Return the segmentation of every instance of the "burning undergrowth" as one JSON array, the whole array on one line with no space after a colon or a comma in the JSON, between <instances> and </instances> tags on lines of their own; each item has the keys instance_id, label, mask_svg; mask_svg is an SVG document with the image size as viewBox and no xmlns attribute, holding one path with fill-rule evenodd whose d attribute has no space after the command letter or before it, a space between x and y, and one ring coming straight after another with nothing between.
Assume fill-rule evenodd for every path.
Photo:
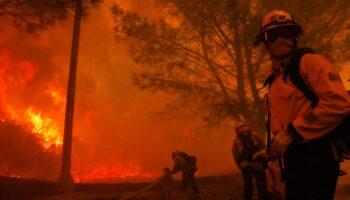
<instances>
[{"instance_id":1,"label":"burning undergrowth","mask_svg":"<svg viewBox=\"0 0 350 200\"><path fill-rule=\"evenodd\" d=\"M0 176L11 176L29 178L47 179L52 180L56 179L59 173L63 136L65 97L64 85L57 74L54 69L48 70L51 66L45 66L27 59L15 57L10 50L2 49L0 53L0 145ZM143 178L147 178L155 176L149 173L144 173L138 160L129 161L125 158L125 154L116 152L115 147L113 144L115 139L111 139L108 144L102 141L101 145L97 140L86 138L91 136L91 132L107 132L98 127L98 117L93 110L84 110L82 115L78 119L83 125L78 127L73 139L72 172L73 179L78 182L111 181L130 180L134 177ZM96 130L90 130L92 124L95 124Z\"/></svg>"},{"instance_id":2,"label":"burning undergrowth","mask_svg":"<svg viewBox=\"0 0 350 200\"><path fill-rule=\"evenodd\" d=\"M7 176L30 178L35 177L41 179L53 179L58 172L60 160L59 156L53 151L49 149L45 149L42 145L39 137L15 121L2 119L0 121L0 158L1 162L0 169L0 175Z\"/></svg>"}]
</instances>

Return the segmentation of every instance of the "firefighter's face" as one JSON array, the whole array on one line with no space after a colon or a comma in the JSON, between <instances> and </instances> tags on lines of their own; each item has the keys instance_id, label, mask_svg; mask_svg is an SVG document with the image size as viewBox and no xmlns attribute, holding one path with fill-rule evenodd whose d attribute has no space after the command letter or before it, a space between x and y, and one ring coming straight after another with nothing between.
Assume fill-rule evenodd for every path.
<instances>
[{"instance_id":1,"label":"firefighter's face","mask_svg":"<svg viewBox=\"0 0 350 200\"><path fill-rule=\"evenodd\" d=\"M281 37L279 37L273 42L267 42L267 46L270 54L271 56L280 59L282 59L289 55L294 45L293 39L291 38L286 39Z\"/></svg>"},{"instance_id":2,"label":"firefighter's face","mask_svg":"<svg viewBox=\"0 0 350 200\"><path fill-rule=\"evenodd\" d=\"M271 56L275 58L282 59L289 55L289 54L294 46L294 41L295 41L298 34L295 29L294 29L290 27L283 27L279 28L276 28L269 31L265 33L265 43L269 51Z\"/></svg>"},{"instance_id":3,"label":"firefighter's face","mask_svg":"<svg viewBox=\"0 0 350 200\"><path fill-rule=\"evenodd\" d=\"M246 126L242 126L237 129L235 131L237 135L242 135L246 134L251 130Z\"/></svg>"}]
</instances>

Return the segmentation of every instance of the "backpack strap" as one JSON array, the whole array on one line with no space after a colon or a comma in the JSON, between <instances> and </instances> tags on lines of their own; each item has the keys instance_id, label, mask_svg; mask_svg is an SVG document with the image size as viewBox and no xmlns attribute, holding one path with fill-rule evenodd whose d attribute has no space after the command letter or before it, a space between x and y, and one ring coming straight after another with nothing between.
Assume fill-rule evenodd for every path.
<instances>
[{"instance_id":1,"label":"backpack strap","mask_svg":"<svg viewBox=\"0 0 350 200\"><path fill-rule=\"evenodd\" d=\"M298 48L293 51L291 55L290 62L286 67L283 79L286 80L288 76L289 77L293 84L312 102L312 107L315 108L319 101L318 97L317 96L314 91L310 88L302 76L300 72L300 62L302 58L305 54L314 54L314 51L308 48Z\"/></svg>"},{"instance_id":2,"label":"backpack strap","mask_svg":"<svg viewBox=\"0 0 350 200\"><path fill-rule=\"evenodd\" d=\"M266 145L268 159L269 161L271 150L271 132L270 121L271 121L270 117L270 113L268 109L266 110L268 110L267 115L266 127L267 131L267 147Z\"/></svg>"},{"instance_id":3,"label":"backpack strap","mask_svg":"<svg viewBox=\"0 0 350 200\"><path fill-rule=\"evenodd\" d=\"M285 82L288 76L289 77L294 85L312 102L312 106L315 107L318 103L318 98L312 89L309 87L300 73L300 62L302 57L306 54L312 54L315 52L314 51L308 48L295 48L291 54L290 61L290 63L286 65L285 72L283 78ZM271 145L271 136L270 117L270 113L268 110L268 115L266 125L268 137L267 144L267 153L268 157L270 157ZM281 171L281 181L285 180L284 179L284 169L283 164L281 159L278 159L279 166ZM264 84L264 86L266 86L270 87L271 84L275 76L271 75L266 80Z\"/></svg>"},{"instance_id":4,"label":"backpack strap","mask_svg":"<svg viewBox=\"0 0 350 200\"><path fill-rule=\"evenodd\" d=\"M267 134L267 143L266 147L268 160L269 160L271 147L271 138L270 121L270 113L268 109L267 110L267 118L265 126L266 126ZM267 78L264 83L264 87L268 87L269 90L271 85L274 79L275 76L272 72ZM268 107L269 103L268 97L266 100L266 107Z\"/></svg>"}]
</instances>

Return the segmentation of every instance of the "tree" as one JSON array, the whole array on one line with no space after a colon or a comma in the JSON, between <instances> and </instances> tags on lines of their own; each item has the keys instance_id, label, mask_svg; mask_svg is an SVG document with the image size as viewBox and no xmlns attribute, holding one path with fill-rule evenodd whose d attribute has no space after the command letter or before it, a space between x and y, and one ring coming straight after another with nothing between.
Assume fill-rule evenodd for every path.
<instances>
[{"instance_id":1,"label":"tree","mask_svg":"<svg viewBox=\"0 0 350 200\"><path fill-rule=\"evenodd\" d=\"M54 22L63 20L67 18L69 13L73 11L74 15L73 33L72 42L70 64L68 79L67 95L65 119L64 136L60 174L58 180L63 186L63 190L71 189L73 181L71 174L71 158L72 140L73 124L74 104L75 94L76 76L78 56L80 29L81 17L87 13L87 9L92 6L94 7L101 3L101 0L2 0L0 3L0 16L10 19L17 28L21 29L25 28L28 32L33 32L37 30L42 29L54 24Z\"/></svg>"},{"instance_id":2,"label":"tree","mask_svg":"<svg viewBox=\"0 0 350 200\"><path fill-rule=\"evenodd\" d=\"M57 21L62 21L68 18L68 9L61 9L58 5L52 6L50 1L38 0L0 0L0 19L3 23L7 21L12 23L17 29L23 30L30 33L47 28L48 26L53 25Z\"/></svg>"},{"instance_id":3,"label":"tree","mask_svg":"<svg viewBox=\"0 0 350 200\"><path fill-rule=\"evenodd\" d=\"M260 22L264 14L274 9L284 9L294 14L304 28L304 36L300 42L302 46L310 46L317 52L327 55L332 61L339 63L349 60L350 53L347 47L350 43L349 35L350 5L346 0L326 1L319 0L315 1L308 0L300 1L285 0L281 1L266 0L262 1L256 0L158 0L158 5L160 9L165 11L159 20L151 20L132 12L123 11L117 4L112 8L115 24L115 36L120 41L125 41L129 46L130 54L135 62L141 65L141 69L134 72L132 76L133 83L142 89L175 93L180 96L179 101L192 106L189 102L195 102L199 109L206 111L206 122L216 124L225 119L232 119L237 120L243 117L249 125L258 130L262 130L265 125L265 114L263 96L264 89L263 84L264 77L269 67L268 56L264 47L256 47L252 45L259 28Z\"/></svg>"}]
</instances>

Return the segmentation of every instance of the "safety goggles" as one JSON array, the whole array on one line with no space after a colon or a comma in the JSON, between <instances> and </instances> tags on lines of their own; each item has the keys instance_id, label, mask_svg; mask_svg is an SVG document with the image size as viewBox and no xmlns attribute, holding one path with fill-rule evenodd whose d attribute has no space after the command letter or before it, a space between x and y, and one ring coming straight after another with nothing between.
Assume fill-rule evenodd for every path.
<instances>
[{"instance_id":1,"label":"safety goggles","mask_svg":"<svg viewBox=\"0 0 350 200\"><path fill-rule=\"evenodd\" d=\"M293 27L278 27L280 28L275 28L267 31L265 32L264 33L263 37L263 41L266 42L272 43L276 41L279 37L286 39L292 38L296 38L298 35L299 33L300 32Z\"/></svg>"}]
</instances>

